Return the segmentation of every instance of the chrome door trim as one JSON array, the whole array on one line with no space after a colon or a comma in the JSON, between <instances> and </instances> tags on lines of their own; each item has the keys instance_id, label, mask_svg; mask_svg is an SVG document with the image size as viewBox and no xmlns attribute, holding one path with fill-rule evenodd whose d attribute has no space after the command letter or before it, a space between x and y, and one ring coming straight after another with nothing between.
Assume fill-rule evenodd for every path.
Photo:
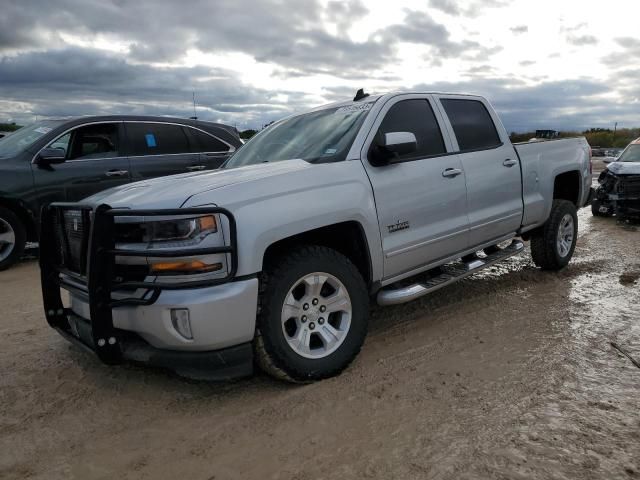
<instances>
[{"instance_id":1,"label":"chrome door trim","mask_svg":"<svg viewBox=\"0 0 640 480\"><path fill-rule=\"evenodd\" d=\"M35 160L41 151L49 145L68 133L76 129L88 126L95 125L123 123L147 123L167 125L172 125L190 128L201 132L212 137L228 146L230 150L224 151L189 152L169 154L158 154L142 155L109 157L89 159L77 159L67 160L62 163L74 162L103 160L108 159L119 159L134 158L151 157L175 155L200 154L229 154L234 152L237 148L220 138L199 128L188 125L175 122L168 122L145 120L135 121L137 120L107 120L105 121L97 121L84 123L73 126L64 131L40 149L37 152L31 159L31 163L35 165Z\"/></svg>"}]
</instances>

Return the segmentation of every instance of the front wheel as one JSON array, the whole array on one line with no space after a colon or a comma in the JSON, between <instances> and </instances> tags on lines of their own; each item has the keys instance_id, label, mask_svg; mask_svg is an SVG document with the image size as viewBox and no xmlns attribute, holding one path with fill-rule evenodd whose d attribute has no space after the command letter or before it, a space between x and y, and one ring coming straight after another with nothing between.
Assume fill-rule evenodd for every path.
<instances>
[{"instance_id":1,"label":"front wheel","mask_svg":"<svg viewBox=\"0 0 640 480\"><path fill-rule=\"evenodd\" d=\"M576 207L572 202L565 200L554 200L550 215L546 222L531 238L531 252L534 263L544 270L559 270L565 267L571 259L576 246L578 227L578 221Z\"/></svg>"},{"instance_id":2,"label":"front wheel","mask_svg":"<svg viewBox=\"0 0 640 480\"><path fill-rule=\"evenodd\" d=\"M319 246L305 246L296 249L290 253L273 260L265 269L262 280L256 338L254 343L257 361L262 369L275 377L292 382L308 382L334 376L348 366L360 350L367 332L369 308L369 299L365 283L357 269L349 259L334 250Z\"/></svg>"},{"instance_id":3,"label":"front wheel","mask_svg":"<svg viewBox=\"0 0 640 480\"><path fill-rule=\"evenodd\" d=\"M26 231L20 219L10 210L0 206L0 271L8 268L18 261L25 247L26 241Z\"/></svg>"}]
</instances>

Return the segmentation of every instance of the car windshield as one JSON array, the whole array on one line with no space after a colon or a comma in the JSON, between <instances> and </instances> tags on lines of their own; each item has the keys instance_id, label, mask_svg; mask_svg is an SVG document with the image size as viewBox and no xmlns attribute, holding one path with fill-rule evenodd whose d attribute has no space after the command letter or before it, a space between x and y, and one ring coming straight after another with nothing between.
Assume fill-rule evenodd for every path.
<instances>
[{"instance_id":1,"label":"car windshield","mask_svg":"<svg viewBox=\"0 0 640 480\"><path fill-rule=\"evenodd\" d=\"M286 119L268 127L253 138L235 153L223 167L230 168L254 164L294 159L302 159L306 161L320 163L341 161L345 159L359 129L373 103L365 102L339 107L324 109Z\"/></svg>"},{"instance_id":2,"label":"car windshield","mask_svg":"<svg viewBox=\"0 0 640 480\"><path fill-rule=\"evenodd\" d=\"M10 135L0 140L0 158L4 158L13 156L25 150L37 140L41 137L49 132L63 122L61 121L45 120L21 128Z\"/></svg>"},{"instance_id":3,"label":"car windshield","mask_svg":"<svg viewBox=\"0 0 640 480\"><path fill-rule=\"evenodd\" d=\"M615 160L621 162L640 162L640 144L632 144L627 147L624 152Z\"/></svg>"}]
</instances>

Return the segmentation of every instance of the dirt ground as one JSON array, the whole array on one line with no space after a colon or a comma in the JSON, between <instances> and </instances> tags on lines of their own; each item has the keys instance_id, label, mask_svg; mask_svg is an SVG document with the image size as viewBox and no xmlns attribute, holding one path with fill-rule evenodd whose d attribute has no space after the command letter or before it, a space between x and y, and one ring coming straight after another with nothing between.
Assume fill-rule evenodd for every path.
<instances>
[{"instance_id":1,"label":"dirt ground","mask_svg":"<svg viewBox=\"0 0 640 480\"><path fill-rule=\"evenodd\" d=\"M537 271L526 253L421 300L397 307L373 308L371 330L360 356L341 376L312 385L290 386L261 375L229 384L194 383L169 374L133 366L108 367L67 343L46 325L42 311L36 261L26 261L0 275L0 478L64 478L313 479L376 478L427 479L609 479L640 478L640 370L610 345L613 340L640 361L640 236L639 227L593 216L585 209L580 212L580 236L573 263L559 274Z\"/></svg>"}]
</instances>

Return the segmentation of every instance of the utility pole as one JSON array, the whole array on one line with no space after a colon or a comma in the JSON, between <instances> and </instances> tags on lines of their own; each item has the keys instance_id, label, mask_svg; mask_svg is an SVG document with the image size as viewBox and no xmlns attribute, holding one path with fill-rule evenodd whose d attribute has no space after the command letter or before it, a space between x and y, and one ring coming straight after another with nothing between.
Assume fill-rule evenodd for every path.
<instances>
[{"instance_id":1,"label":"utility pole","mask_svg":"<svg viewBox=\"0 0 640 480\"><path fill-rule=\"evenodd\" d=\"M613 143L615 144L616 133L617 129L618 122L615 122L614 126L613 139ZM612 145L612 147L615 147L615 145Z\"/></svg>"}]
</instances>

